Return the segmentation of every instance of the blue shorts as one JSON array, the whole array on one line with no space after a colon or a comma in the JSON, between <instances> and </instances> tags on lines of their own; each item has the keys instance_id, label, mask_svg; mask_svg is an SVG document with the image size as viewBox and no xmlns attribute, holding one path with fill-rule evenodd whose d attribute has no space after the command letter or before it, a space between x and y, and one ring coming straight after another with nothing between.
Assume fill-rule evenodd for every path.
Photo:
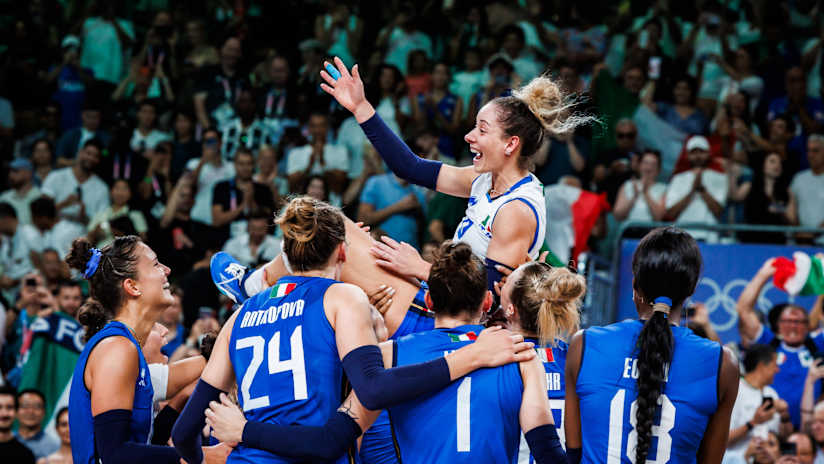
<instances>
[{"instance_id":1,"label":"blue shorts","mask_svg":"<svg viewBox=\"0 0 824 464\"><path fill-rule=\"evenodd\" d=\"M364 433L360 451L360 459L363 464L400 464L397 456L393 438L391 425L387 411L382 411L371 427ZM434 314L426 308L424 296L428 287L424 282L409 307L404 319L390 339L394 340L405 335L434 329Z\"/></svg>"}]
</instances>

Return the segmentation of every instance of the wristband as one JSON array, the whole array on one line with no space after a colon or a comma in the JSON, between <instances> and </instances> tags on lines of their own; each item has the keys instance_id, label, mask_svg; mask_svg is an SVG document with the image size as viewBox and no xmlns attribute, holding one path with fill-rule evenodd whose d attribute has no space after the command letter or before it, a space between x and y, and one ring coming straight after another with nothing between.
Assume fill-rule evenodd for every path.
<instances>
[{"instance_id":1,"label":"wristband","mask_svg":"<svg viewBox=\"0 0 824 464\"><path fill-rule=\"evenodd\" d=\"M754 427L754 425L749 421L745 423L746 426L748 431L752 431Z\"/></svg>"}]
</instances>

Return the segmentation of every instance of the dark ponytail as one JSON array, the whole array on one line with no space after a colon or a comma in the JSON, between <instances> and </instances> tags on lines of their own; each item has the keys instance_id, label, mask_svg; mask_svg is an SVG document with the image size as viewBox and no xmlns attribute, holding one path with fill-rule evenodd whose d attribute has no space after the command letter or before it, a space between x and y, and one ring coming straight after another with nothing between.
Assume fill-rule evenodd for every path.
<instances>
[{"instance_id":1,"label":"dark ponytail","mask_svg":"<svg viewBox=\"0 0 824 464\"><path fill-rule=\"evenodd\" d=\"M668 315L670 307L679 308L694 291L701 271L702 259L696 242L688 233L674 227L654 229L642 239L633 257L634 291L644 302L653 305L654 311L644 325L637 339L637 363L638 369L636 423L637 442L635 462L642 463L646 461L652 439L652 427L655 414L668 372L674 349L673 337Z\"/></svg>"},{"instance_id":2,"label":"dark ponytail","mask_svg":"<svg viewBox=\"0 0 824 464\"><path fill-rule=\"evenodd\" d=\"M110 244L100 250L101 255L95 271L88 272L87 266L93 255L93 247L86 238L78 238L73 241L71 250L65 261L70 267L88 275L90 291L90 297L81 307L78 312L78 321L85 327L85 341L87 341L115 317L117 311L123 303L125 297L122 287L122 281L128 278L133 279L137 277L137 258L135 251L140 240L138 236L124 236L117 238Z\"/></svg>"}]
</instances>

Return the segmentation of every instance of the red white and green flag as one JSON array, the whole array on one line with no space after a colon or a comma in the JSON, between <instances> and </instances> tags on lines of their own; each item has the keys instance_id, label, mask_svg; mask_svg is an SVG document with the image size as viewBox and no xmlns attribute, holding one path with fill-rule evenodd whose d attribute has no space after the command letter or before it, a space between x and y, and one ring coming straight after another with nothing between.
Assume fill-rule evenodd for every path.
<instances>
[{"instance_id":1,"label":"red white and green flag","mask_svg":"<svg viewBox=\"0 0 824 464\"><path fill-rule=\"evenodd\" d=\"M277 298L285 296L297 287L295 283L284 283L273 286L271 292L270 297Z\"/></svg>"},{"instance_id":2,"label":"red white and green flag","mask_svg":"<svg viewBox=\"0 0 824 464\"><path fill-rule=\"evenodd\" d=\"M551 348L535 348L538 357L543 363L554 362L554 357Z\"/></svg>"},{"instance_id":3,"label":"red white and green flag","mask_svg":"<svg viewBox=\"0 0 824 464\"><path fill-rule=\"evenodd\" d=\"M477 339L477 335L473 332L469 332L462 334L448 334L452 342L469 341L473 341Z\"/></svg>"},{"instance_id":4,"label":"red white and green flag","mask_svg":"<svg viewBox=\"0 0 824 464\"><path fill-rule=\"evenodd\" d=\"M773 264L775 271L773 279L776 287L787 292L791 295L819 295L824 294L824 265L820 256L810 256L805 253L798 251L793 254L792 261L785 257L780 257L776 258Z\"/></svg>"}]
</instances>

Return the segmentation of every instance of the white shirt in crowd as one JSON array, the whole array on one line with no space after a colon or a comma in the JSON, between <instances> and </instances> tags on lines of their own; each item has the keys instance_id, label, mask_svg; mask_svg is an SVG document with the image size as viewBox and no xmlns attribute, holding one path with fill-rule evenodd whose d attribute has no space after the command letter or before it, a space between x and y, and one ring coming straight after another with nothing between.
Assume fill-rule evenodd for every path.
<instances>
[{"instance_id":1,"label":"white shirt in crowd","mask_svg":"<svg viewBox=\"0 0 824 464\"><path fill-rule=\"evenodd\" d=\"M777 392L769 385L760 390L752 386L742 377L739 382L739 389L730 419L730 431L743 426L752 419L756 411L762 404L764 398L769 397L775 401L779 399ZM780 415L776 412L770 420L756 426L743 437L734 443L728 446L724 462L739 462L744 463L743 456L752 437L766 438L768 431L778 433L780 424Z\"/></svg>"},{"instance_id":2,"label":"white shirt in crowd","mask_svg":"<svg viewBox=\"0 0 824 464\"><path fill-rule=\"evenodd\" d=\"M258 247L254 256L251 251L249 234L245 233L232 238L227 241L224 246L223 251L230 254L242 264L248 267L253 267L262 262L267 262L275 258L281 251L281 240L278 239L271 235L266 235L264 239Z\"/></svg>"},{"instance_id":3,"label":"white shirt in crowd","mask_svg":"<svg viewBox=\"0 0 824 464\"><path fill-rule=\"evenodd\" d=\"M30 257L30 251L42 251L38 243L39 235L34 227L30 225L19 224L16 231L15 235L11 237L4 236L0 236L0 265L2 273L12 279L19 279L32 270L33 266Z\"/></svg>"},{"instance_id":4,"label":"white shirt in crowd","mask_svg":"<svg viewBox=\"0 0 824 464\"><path fill-rule=\"evenodd\" d=\"M648 204L643 195L643 188L639 180L628 180L623 185L619 193L631 201L636 196L635 191L635 184L637 184L639 192L638 196L629 212L625 222L639 221L640 222L649 222L654 220ZM649 187L649 195L652 200L656 202L660 202L667 190L667 185L663 183L657 182Z\"/></svg>"},{"instance_id":5,"label":"white shirt in crowd","mask_svg":"<svg viewBox=\"0 0 824 464\"><path fill-rule=\"evenodd\" d=\"M700 195L696 194L687 206L676 219L676 223L690 223L718 224L718 219L710 210ZM696 173L692 169L675 175L671 180L666 192L665 207L670 208L676 204L691 192ZM723 207L726 203L728 192L728 179L724 174L707 169L703 171L701 182L706 191ZM689 230L694 238L715 241L718 233L702 230Z\"/></svg>"},{"instance_id":6,"label":"white shirt in crowd","mask_svg":"<svg viewBox=\"0 0 824 464\"><path fill-rule=\"evenodd\" d=\"M45 179L42 186L42 193L54 199L56 204L66 200L71 194L76 194L79 186L81 199L85 208L85 213L88 218L94 217L98 213L110 205L109 196L109 188L98 176L93 174L84 182L80 184L74 174L72 166L52 171ZM65 216L74 216L79 214L80 206L75 204L58 211L58 215Z\"/></svg>"},{"instance_id":7,"label":"white shirt in crowd","mask_svg":"<svg viewBox=\"0 0 824 464\"><path fill-rule=\"evenodd\" d=\"M315 163L311 168L309 175L323 174L324 172L332 170L340 170L349 172L349 158L347 152L342 146L326 143L323 150L323 156L324 164L322 167L319 163ZM305 145L297 147L288 152L287 157L286 176L305 171L309 166L312 153L312 145Z\"/></svg>"},{"instance_id":8,"label":"white shirt in crowd","mask_svg":"<svg viewBox=\"0 0 824 464\"><path fill-rule=\"evenodd\" d=\"M7 190L0 195L0 202L4 202L10 204L15 210L19 224L32 224L30 205L33 201L41 196L41 191L36 186L32 186L27 192L20 196L14 189Z\"/></svg>"},{"instance_id":9,"label":"white shirt in crowd","mask_svg":"<svg viewBox=\"0 0 824 464\"><path fill-rule=\"evenodd\" d=\"M149 149L153 150L160 142L169 141L172 139L170 134L154 129L153 129L147 134L142 134L138 129L134 129L130 142L130 147L134 152L139 153L145 150Z\"/></svg>"},{"instance_id":10,"label":"white shirt in crowd","mask_svg":"<svg viewBox=\"0 0 824 464\"><path fill-rule=\"evenodd\" d=\"M212 224L212 208L213 189L214 185L221 181L230 179L235 176L234 164L223 161L220 166L217 167L210 163L205 163L201 169L197 181L197 192L194 199L194 204L190 213L191 219L208 225ZM200 161L200 158L193 158L187 164L186 169L190 171L194 171Z\"/></svg>"},{"instance_id":11,"label":"white shirt in crowd","mask_svg":"<svg viewBox=\"0 0 824 464\"><path fill-rule=\"evenodd\" d=\"M571 211L571 205L577 201L581 194L580 188L564 184L555 184L545 188L544 193L545 198L547 223L544 244L563 262L567 262L570 258L571 251L575 244L575 236Z\"/></svg>"},{"instance_id":12,"label":"white shirt in crowd","mask_svg":"<svg viewBox=\"0 0 824 464\"><path fill-rule=\"evenodd\" d=\"M790 189L795 198L798 212L798 218L801 225L805 227L819 227L824 221L824 184L824 174L815 175L811 170L807 169L796 174L793 179L791 184Z\"/></svg>"}]
</instances>

